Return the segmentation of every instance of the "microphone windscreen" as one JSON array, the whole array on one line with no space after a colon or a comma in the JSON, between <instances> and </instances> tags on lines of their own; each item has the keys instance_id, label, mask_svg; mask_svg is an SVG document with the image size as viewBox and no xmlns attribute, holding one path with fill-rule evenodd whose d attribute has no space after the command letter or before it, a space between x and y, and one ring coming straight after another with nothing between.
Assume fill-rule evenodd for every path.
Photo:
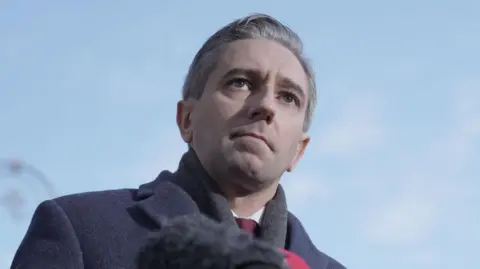
<instances>
[{"instance_id":1,"label":"microphone windscreen","mask_svg":"<svg viewBox=\"0 0 480 269\"><path fill-rule=\"evenodd\" d=\"M203 215L188 215L164 220L160 230L151 234L146 244L140 251L138 258L138 269L250 269L281 269L288 268L284 260L284 254L265 243L255 239L249 234L235 227L231 227L214 221Z\"/></svg>"}]
</instances>

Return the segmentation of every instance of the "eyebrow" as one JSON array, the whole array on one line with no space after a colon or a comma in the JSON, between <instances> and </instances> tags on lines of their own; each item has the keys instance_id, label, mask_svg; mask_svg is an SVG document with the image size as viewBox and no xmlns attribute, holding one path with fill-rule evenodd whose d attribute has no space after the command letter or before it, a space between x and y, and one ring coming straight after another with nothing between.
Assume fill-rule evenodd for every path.
<instances>
[{"instance_id":1,"label":"eyebrow","mask_svg":"<svg viewBox=\"0 0 480 269\"><path fill-rule=\"evenodd\" d=\"M300 85L290 79L286 77L281 76L281 82L282 86L284 86L296 92L305 100L306 100L306 96L307 97L305 92Z\"/></svg>"},{"instance_id":2,"label":"eyebrow","mask_svg":"<svg viewBox=\"0 0 480 269\"><path fill-rule=\"evenodd\" d=\"M232 69L231 69L222 76L222 78L225 78L237 75L246 75L252 77L256 77L254 78L260 77L261 72L260 71L255 69L237 68L234 68Z\"/></svg>"},{"instance_id":3,"label":"eyebrow","mask_svg":"<svg viewBox=\"0 0 480 269\"><path fill-rule=\"evenodd\" d=\"M224 79L232 76L239 75L245 75L249 77L257 78L261 78L262 76L260 75L262 72L256 69L240 68L233 68L225 73L222 77ZM283 76L280 76L280 84L284 87L286 87L293 90L303 97L304 99L306 98L306 94L305 92L299 84L288 78Z\"/></svg>"}]
</instances>

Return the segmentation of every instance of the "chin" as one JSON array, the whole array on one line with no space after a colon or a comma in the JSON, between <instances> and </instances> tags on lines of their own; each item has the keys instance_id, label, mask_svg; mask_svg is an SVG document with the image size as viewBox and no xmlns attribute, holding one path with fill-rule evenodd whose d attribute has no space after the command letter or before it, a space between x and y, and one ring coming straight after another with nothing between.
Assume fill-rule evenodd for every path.
<instances>
[{"instance_id":1,"label":"chin","mask_svg":"<svg viewBox=\"0 0 480 269\"><path fill-rule=\"evenodd\" d=\"M263 185L264 185L263 174L265 167L265 163L262 159L255 155L251 153L242 152L240 153L236 153L231 155L228 161L229 171L237 175L236 178L242 179L242 182L238 182L239 185L245 185L244 187L250 190L257 189Z\"/></svg>"},{"instance_id":2,"label":"chin","mask_svg":"<svg viewBox=\"0 0 480 269\"><path fill-rule=\"evenodd\" d=\"M254 171L261 170L261 169L264 165L264 161L262 157L250 152L241 151L241 152L238 151L234 153L236 154L232 154L232 162L234 163L243 170L250 170Z\"/></svg>"}]
</instances>

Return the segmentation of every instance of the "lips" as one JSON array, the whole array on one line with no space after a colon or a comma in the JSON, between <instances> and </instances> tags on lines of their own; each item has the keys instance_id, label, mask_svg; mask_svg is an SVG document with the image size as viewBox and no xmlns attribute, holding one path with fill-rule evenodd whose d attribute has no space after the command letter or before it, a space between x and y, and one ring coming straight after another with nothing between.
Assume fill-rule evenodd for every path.
<instances>
[{"instance_id":1,"label":"lips","mask_svg":"<svg viewBox=\"0 0 480 269\"><path fill-rule=\"evenodd\" d=\"M262 141L270 148L271 148L271 146L267 139L263 136L259 134L251 132L236 132L230 137L233 138L246 137L250 137L258 139Z\"/></svg>"}]
</instances>

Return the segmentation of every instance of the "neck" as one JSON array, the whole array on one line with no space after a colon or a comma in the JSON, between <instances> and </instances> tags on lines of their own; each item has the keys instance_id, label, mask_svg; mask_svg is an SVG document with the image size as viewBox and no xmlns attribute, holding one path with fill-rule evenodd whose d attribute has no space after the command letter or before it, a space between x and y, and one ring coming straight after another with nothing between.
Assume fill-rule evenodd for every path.
<instances>
[{"instance_id":1,"label":"neck","mask_svg":"<svg viewBox=\"0 0 480 269\"><path fill-rule=\"evenodd\" d=\"M190 149L182 158L179 165L179 169L175 173L174 183L180 186L192 198L192 202L196 204L200 213L202 213L226 225L233 227L238 227L232 213L232 209L237 216L246 218L255 213L263 207L265 207L262 215L262 219L260 225L260 238L278 248L285 248L287 237L288 211L286 203L286 198L282 187L277 183L269 187L264 187L260 192L248 192L238 193L238 188L219 186L207 172L201 164L195 153Z\"/></svg>"},{"instance_id":2,"label":"neck","mask_svg":"<svg viewBox=\"0 0 480 269\"><path fill-rule=\"evenodd\" d=\"M261 209L275 196L279 182L274 183L269 186L264 186L256 190L247 190L231 181L220 180L218 175L214 176L205 168L199 159L193 148L189 148L188 152L183 156L179 169L184 171L188 170L193 173L199 178L203 178L206 182L214 182L220 195L222 195L227 202L231 210L232 210L240 217L250 216Z\"/></svg>"},{"instance_id":3,"label":"neck","mask_svg":"<svg viewBox=\"0 0 480 269\"><path fill-rule=\"evenodd\" d=\"M252 215L262 209L275 195L277 187L277 184L271 186L259 192L253 192L246 194L240 195L236 192L234 187L230 188L218 184L225 197L231 209L240 217L248 217Z\"/></svg>"}]
</instances>

